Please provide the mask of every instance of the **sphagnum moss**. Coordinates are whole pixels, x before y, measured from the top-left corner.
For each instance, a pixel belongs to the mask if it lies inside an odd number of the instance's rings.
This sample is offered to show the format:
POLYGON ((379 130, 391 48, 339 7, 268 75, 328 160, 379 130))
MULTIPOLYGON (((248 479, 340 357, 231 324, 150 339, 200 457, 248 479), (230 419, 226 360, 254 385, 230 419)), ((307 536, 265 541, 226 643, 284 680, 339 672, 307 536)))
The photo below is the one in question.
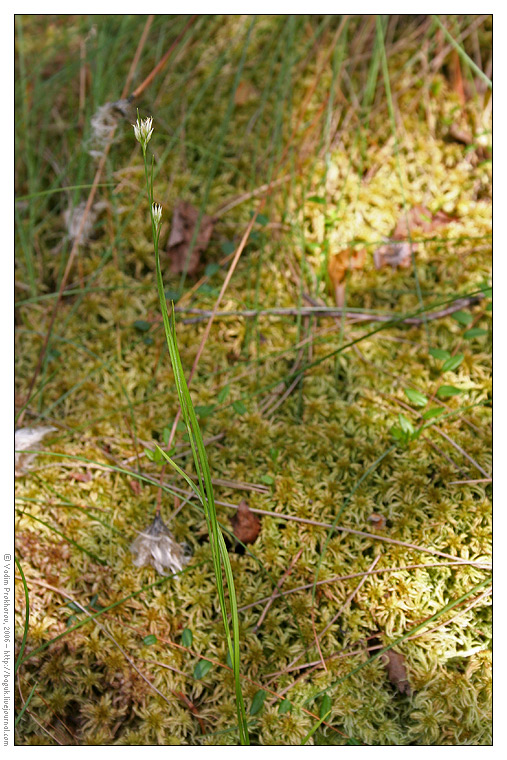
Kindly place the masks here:
MULTIPOLYGON (((307 371, 302 390, 302 415, 294 395, 271 418, 263 420, 257 410, 259 386, 283 381, 297 352, 256 365, 239 363, 293 346, 297 337, 296 323, 259 317, 259 342, 244 350, 245 321, 217 318, 192 388, 196 404, 213 403, 217 376, 231 387, 225 408, 204 420, 206 437, 225 432, 226 445, 209 446, 210 469, 220 477, 258 482, 268 473, 274 480, 269 493, 251 496, 254 506, 330 523, 363 472, 390 442, 389 429, 395 422, 408 383, 431 394, 444 382, 461 388, 462 394, 445 400, 451 410, 490 398, 490 351, 488 334, 465 339, 465 328, 452 317, 429 323, 431 346, 466 354, 459 372, 442 378, 418 328, 392 327, 357 344, 368 364, 349 350, 338 367, 332 360, 307 371), (228 403, 244 397, 248 412, 239 416, 228 403)), ((127 167, 118 218, 126 223, 119 249, 124 268, 104 261, 104 231, 89 241, 81 263, 86 281, 101 271, 100 285, 114 289, 70 296, 62 303, 53 344, 60 354, 48 357, 48 377, 57 372, 42 393, 41 411, 52 409, 42 425, 62 422, 74 431, 47 447, 109 465, 107 453, 122 461, 138 453, 137 466, 155 480, 159 469, 141 454, 175 417, 177 405, 158 322, 151 249, 144 210, 133 213, 141 171, 127 167), (151 324, 147 335, 133 326, 138 319, 151 324)), ((38 499, 26 509, 108 561, 102 569, 68 543, 66 552, 54 553, 55 536, 19 512, 17 534, 38 537, 37 546, 20 538, 18 552, 29 586, 31 604, 28 652, 64 631, 72 611, 58 593, 31 582, 36 580, 74 592, 85 605, 96 592, 103 606, 159 579, 154 568, 135 568, 127 551, 136 529, 148 524, 156 490, 145 482, 136 494, 126 475, 91 469, 92 480, 71 478, 70 471, 86 476, 87 468, 76 463, 65 469, 41 452, 36 459, 37 481, 29 472, 18 480, 18 496, 38 499), (106 518, 124 534, 120 537, 91 522, 88 515, 51 505, 44 481, 69 499, 106 518)), ((487 597, 460 618, 403 645, 413 696, 398 696, 378 661, 332 689, 332 724, 362 742, 373 744, 487 744, 490 740, 490 611, 487 597)), ((39 692, 73 731, 64 741, 86 744, 234 744, 231 733, 202 740, 199 723, 176 698, 170 711, 92 622, 68 634, 21 666, 20 684, 25 698, 39 677, 39 692), (93 708, 106 705, 111 693, 116 720, 97 726, 93 708)), ((473 166, 473 154, 448 138, 449 125, 456 116, 456 99, 438 74, 442 96, 429 102, 437 125, 434 135, 408 106, 422 91, 412 86, 398 97, 405 144, 401 159, 408 205, 422 203, 455 216, 456 220, 420 245, 418 257, 421 286, 428 299, 477 286, 490 276, 490 165, 473 166)), ((491 524, 488 484, 450 484, 482 477, 451 443, 429 429, 425 437, 390 455, 359 490, 342 517, 343 524, 370 532, 369 514, 381 512, 388 520, 385 535, 469 558, 488 559, 491 524)), ((180 645, 183 626, 192 628, 198 653, 225 663, 226 654, 216 610, 208 604, 214 574, 209 549, 202 545, 204 521, 201 513, 188 504, 176 519, 201 566, 155 590, 150 588, 103 616, 118 632, 131 625, 133 638, 123 643, 136 664, 168 696, 173 689, 188 695, 211 731, 226 731, 235 717, 232 674, 214 667, 201 682, 192 678, 196 658, 165 643, 166 638, 180 645), (154 645, 141 643, 149 633, 158 637, 154 645)), ((369 244, 391 233, 403 204, 393 156, 380 145, 368 145, 366 180, 354 140, 346 131, 339 146, 309 172, 313 192, 327 203, 273 202, 269 220, 303 221, 306 265, 313 276, 321 270, 326 239, 338 248, 359 237, 369 244)), ((372 576, 322 644, 324 656, 357 648, 380 627, 386 643, 483 580, 484 572, 468 566, 372 576)), ((302 617, 307 646, 312 646, 308 593, 294 594, 292 612, 277 598, 256 638, 242 631, 244 673, 263 687, 267 665, 272 673, 304 649, 293 613, 302 617)), ((278 580, 303 543, 306 551, 284 586, 311 583, 327 532, 265 516, 259 538, 251 548, 278 580)), ((402 313, 416 308, 413 279, 407 271, 375 270, 371 254, 363 271, 353 273, 347 286, 350 305, 402 313)), ((301 263, 300 249, 286 233, 269 228, 261 273, 261 306, 293 306, 298 297, 289 272, 301 263), (277 234, 292 267, 278 265, 277 234)), ((288 691, 294 712, 278 717, 277 706, 266 708, 254 734, 259 743, 298 744, 313 724, 296 707, 327 683, 325 673, 288 691)), ((320 569, 320 578, 366 570, 379 543, 350 534, 333 536, 320 569)), ((437 426, 489 472, 489 409, 478 407, 462 413, 477 429, 457 418, 445 420, 437 426)), ((45 315, 39 304, 25 304, 18 334, 19 390, 23 397, 40 347, 39 323, 45 315)), ((155 191, 167 207, 183 195, 198 205, 201 182, 194 191, 189 172, 178 172, 176 162, 192 160, 188 149, 167 156, 167 176, 155 177, 155 191)), ((246 555, 233 564, 241 579, 240 605, 271 594, 274 586, 246 555)), ((229 288, 227 308, 243 308, 261 249, 258 238, 249 248, 229 288)), ((314 621, 319 631, 358 582, 349 579, 319 595, 314 621)), ((179 319, 178 341, 184 366, 191 366, 203 327, 186 323, 179 319)), ((382 543, 382 567, 432 561, 417 552, 382 543)), ((248 220, 247 203, 224 217, 217 228, 220 241, 231 240, 248 220)), ((28 745, 54 743, 26 713, 17 728, 18 742, 28 745)), ((225 169, 210 198, 216 204, 243 190, 225 169)), ((332 681, 347 675, 366 655, 329 660, 332 681)), ((338 331, 313 340, 314 358, 339 347, 338 331)), ((48 727, 56 719, 36 695, 31 710, 48 727)), ((187 139, 198 144, 203 115, 186 122, 187 139)), ((193 306, 212 309, 216 294, 201 290, 193 306)), ((490 315, 480 304, 469 312, 488 331, 490 315)), ((21 639, 25 596, 19 588, 17 632, 21 639)), ((263 607, 255 607, 240 621, 253 627, 263 607)), ((230 30, 225 22, 219 49, 227 54, 230 30)), ((346 335, 361 337, 366 328, 346 323, 346 335)), ((278 678, 278 689, 290 685, 300 672, 278 678)), ((204 97, 202 113, 213 113, 213 93, 204 97)), ((255 113, 255 102, 240 114, 245 126, 255 113)), ((334 735, 325 727, 313 738, 320 744, 334 735)), ((222 489, 223 501, 239 501, 237 491, 222 489)), ((199 87, 206 75, 206 63, 197 59, 199 87)), ((164 516, 168 515, 174 498, 163 495, 164 516)), ((231 512, 219 506, 219 519, 226 526, 231 512)), ((240 162, 250 171, 247 144, 240 162)), ((266 120, 261 137, 270 140, 270 122, 266 120)), ((315 295, 328 299, 323 279, 315 295)), ((46 263, 49 276, 58 265, 54 257, 46 263)), ((236 35, 241 33, 241 19, 233 19, 236 35)))

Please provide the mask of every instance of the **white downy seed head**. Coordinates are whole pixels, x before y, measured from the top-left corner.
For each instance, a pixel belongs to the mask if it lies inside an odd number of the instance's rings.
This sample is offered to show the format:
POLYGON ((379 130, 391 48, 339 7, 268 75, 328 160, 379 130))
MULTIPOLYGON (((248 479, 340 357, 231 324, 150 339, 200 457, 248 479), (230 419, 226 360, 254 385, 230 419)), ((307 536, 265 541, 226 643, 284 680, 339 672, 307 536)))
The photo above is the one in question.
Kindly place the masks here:
POLYGON ((141 532, 131 545, 130 549, 134 557, 133 561, 136 566, 153 566, 162 576, 181 571, 188 560, 183 547, 177 543, 158 514, 152 523, 145 531, 141 532))
POLYGON ((36 449, 42 440, 48 433, 56 431, 57 428, 50 426, 43 426, 35 428, 21 428, 15 431, 15 472, 16 476, 20 476, 28 471, 30 466, 36 455, 35 453, 22 453, 27 450, 36 449))

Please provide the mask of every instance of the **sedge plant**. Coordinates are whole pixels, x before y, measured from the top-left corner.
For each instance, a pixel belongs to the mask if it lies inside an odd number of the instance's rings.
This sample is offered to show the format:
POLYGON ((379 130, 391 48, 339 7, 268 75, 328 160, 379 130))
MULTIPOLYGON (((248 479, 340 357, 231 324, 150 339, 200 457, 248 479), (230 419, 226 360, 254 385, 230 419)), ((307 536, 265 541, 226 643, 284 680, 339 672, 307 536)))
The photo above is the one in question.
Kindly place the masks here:
POLYGON ((171 304, 171 316, 168 311, 160 264, 159 247, 162 213, 162 207, 153 200, 153 172, 154 160, 152 155, 150 172, 148 168, 147 147, 153 133, 153 121, 151 117, 141 120, 139 114, 134 129, 135 136, 142 148, 155 254, 157 286, 165 333, 183 419, 188 432, 198 483, 197 487, 183 470, 160 447, 156 446, 156 456, 159 461, 163 458, 185 479, 189 486, 196 494, 202 506, 206 519, 212 552, 216 586, 225 632, 230 659, 232 663, 235 683, 235 694, 240 744, 249 745, 247 722, 240 680, 239 637, 239 621, 236 595, 233 575, 227 548, 217 519, 211 475, 205 447, 185 377, 177 344, 175 326, 174 303, 171 304), (230 615, 232 626, 232 637, 228 616, 223 576, 224 574, 229 596, 230 615))

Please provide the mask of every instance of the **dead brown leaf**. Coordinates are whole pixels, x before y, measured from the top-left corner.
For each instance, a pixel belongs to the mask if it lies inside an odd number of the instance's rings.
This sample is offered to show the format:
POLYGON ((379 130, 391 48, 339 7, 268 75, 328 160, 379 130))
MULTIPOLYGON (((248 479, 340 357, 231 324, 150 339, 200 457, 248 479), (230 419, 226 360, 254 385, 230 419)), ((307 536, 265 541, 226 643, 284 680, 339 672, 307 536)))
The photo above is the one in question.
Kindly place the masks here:
POLYGON ((380 530, 386 528, 386 519, 383 515, 376 513, 372 513, 369 518, 369 521, 372 523, 373 527, 380 530))
POLYGON ((256 540, 261 528, 261 522, 257 515, 251 511, 246 501, 242 500, 239 505, 237 512, 231 519, 231 523, 233 527, 233 532, 237 539, 245 544, 252 543, 256 540))
POLYGON ((91 472, 87 471, 84 472, 76 471, 69 472, 69 477, 77 481, 85 483, 92 481, 92 476, 91 472))
MULTIPOLYGON (((411 246, 409 242, 391 242, 383 245, 374 251, 374 262, 376 269, 380 269, 386 266, 391 266, 394 271, 397 267, 408 268, 411 264, 411 246)), ((416 252, 418 247, 412 243, 412 249, 416 252)))
POLYGON ((362 249, 358 250, 349 248, 331 255, 328 264, 328 273, 332 284, 334 288, 335 299, 338 306, 343 306, 345 298, 345 278, 347 270, 352 269, 362 269, 364 265, 366 257, 366 249, 362 249))
POLYGON ((412 259, 412 252, 417 253, 419 246, 415 243, 410 243, 410 237, 415 233, 432 234, 440 227, 454 220, 454 219, 441 210, 433 214, 424 205, 418 205, 406 212, 402 212, 390 240, 374 251, 374 262, 377 270, 390 265, 393 269, 399 268, 410 268, 412 259))
POLYGON ((137 480, 129 480, 128 483, 133 493, 138 497, 141 493, 141 485, 139 481, 137 480))
POLYGON ((206 250, 213 231, 214 219, 206 215, 202 216, 199 227, 192 249, 190 249, 199 217, 199 210, 186 201, 179 201, 174 209, 169 240, 167 250, 171 260, 171 272, 176 273, 186 272, 191 275, 195 273, 199 267, 201 256, 206 250))
POLYGON ((416 205, 406 213, 402 213, 398 221, 392 236, 393 240, 404 240, 415 231, 420 231, 426 234, 431 234, 441 226, 449 223, 454 218, 440 211, 433 215, 424 205, 416 205))
POLYGON ((452 50, 450 58, 450 80, 452 88, 457 95, 462 107, 466 102, 466 94, 462 75, 459 55, 457 50, 452 50))
POLYGON ((391 649, 380 656, 386 667, 389 679, 400 693, 405 693, 410 697, 411 691, 408 680, 404 656, 396 652, 391 649))
POLYGON ((235 104, 241 106, 256 98, 258 98, 259 94, 258 90, 249 82, 242 79, 239 84, 237 88, 234 96, 234 100, 235 104))

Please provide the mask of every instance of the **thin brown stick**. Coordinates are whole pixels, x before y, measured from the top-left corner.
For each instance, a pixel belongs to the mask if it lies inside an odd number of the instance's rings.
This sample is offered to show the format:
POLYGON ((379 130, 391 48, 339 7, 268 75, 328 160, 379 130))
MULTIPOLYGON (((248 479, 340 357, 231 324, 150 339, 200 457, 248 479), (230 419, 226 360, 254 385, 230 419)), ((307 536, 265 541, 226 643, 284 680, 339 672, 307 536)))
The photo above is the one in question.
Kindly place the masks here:
POLYGON ((276 587, 273 592, 253 629, 253 633, 257 632, 265 618, 273 602, 286 579, 290 574, 295 564, 301 555, 303 548, 301 548, 293 559, 289 566, 277 583, 276 587))
POLYGON ((147 19, 133 59, 129 70, 122 94, 122 98, 125 98, 129 90, 131 82, 140 59, 141 54, 148 36, 148 34, 154 19, 154 15, 150 14, 147 19))
POLYGON ((480 595, 473 600, 464 610, 462 610, 452 617, 436 626, 428 631, 421 632, 415 635, 408 638, 407 640, 414 640, 420 637, 431 633, 437 630, 442 627, 447 625, 477 605, 481 601, 485 598, 492 593, 492 586, 487 589, 480 595))
POLYGON ((329 318, 344 317, 354 322, 390 322, 396 319, 396 324, 408 324, 418 326, 423 325, 425 321, 440 319, 450 315, 457 311, 475 304, 481 300, 481 296, 472 296, 459 299, 445 309, 428 313, 425 320, 418 317, 409 317, 401 319, 395 314, 378 315, 359 311, 350 312, 338 307, 317 306, 294 308, 273 308, 262 310, 254 310, 214 311, 176 306, 174 311, 184 314, 195 314, 196 316, 183 320, 186 325, 203 321, 210 316, 223 318, 232 317, 239 317, 256 318, 264 316, 312 316, 318 318, 329 318))
MULTIPOLYGON (((146 683, 166 702, 172 706, 172 702, 149 680, 135 664, 130 657, 116 640, 98 620, 94 618, 94 622, 119 650, 131 666, 146 683)), ((66 591, 39 580, 28 577, 26 579, 27 583, 35 584, 46 588, 53 591, 70 600, 80 608, 83 613, 88 614, 88 610, 80 604, 80 602, 66 591)), ((22 580, 17 575, 16 579, 22 580)))
MULTIPOLYGON (((320 647, 320 641, 329 629, 343 613, 365 582, 368 576, 373 570, 380 559, 382 555, 378 554, 366 573, 364 573, 359 583, 349 595, 334 616, 319 634, 316 638, 316 641, 319 653, 324 669, 327 670, 320 647)), ((308 651, 308 646, 290 663, 288 667, 291 667, 297 663, 304 655, 308 651)), ((312 613, 314 608, 312 605, 312 613)))
MULTIPOLYGON (((232 668, 225 664, 219 661, 203 655, 189 648, 175 642, 158 634, 157 638, 164 643, 190 654, 191 656, 206 660, 218 667, 227 670, 232 673, 232 668)), ((240 678, 252 684, 258 689, 263 689, 277 699, 282 700, 281 694, 260 684, 242 673, 240 673, 240 678)), ((326 721, 322 721, 322 724, 327 726, 337 733, 346 738, 350 738, 347 735, 326 721)), ((301 706, 300 709, 307 715, 315 719, 320 720, 319 716, 305 708, 301 706)))
POLYGON ((490 474, 486 471, 458 444, 443 431, 437 427, 433 425, 433 429, 443 437, 458 451, 472 464, 476 467, 477 470, 487 478, 490 478, 490 474))
MULTIPOLYGON (((250 507, 252 512, 262 515, 266 515, 285 520, 327 528, 338 532, 349 533, 379 541, 405 547, 420 552, 449 559, 458 564, 468 565, 482 569, 491 570, 491 565, 474 561, 458 559, 454 556, 428 547, 423 547, 410 543, 380 535, 366 532, 342 526, 337 526, 327 523, 277 512, 250 507)), ((185 495, 190 500, 196 498, 195 493, 176 486, 173 483, 164 485, 170 485, 171 489, 185 495)), ((215 504, 238 510, 238 505, 232 503, 219 500, 215 500, 215 504)), ((131 471, 135 475, 139 475, 135 471, 131 471)))
POLYGON ((449 483, 449 485, 460 484, 475 484, 487 482, 492 482, 492 478, 486 478, 472 480, 469 480, 453 481, 449 483))
MULTIPOLYGON (((317 581, 317 586, 369 575, 378 575, 386 573, 394 573, 403 572, 414 569, 429 569, 439 567, 448 567, 466 564, 460 560, 452 562, 446 562, 427 564, 413 564, 402 567, 390 567, 358 573, 353 573, 321 580, 317 581)), ((312 588, 314 583, 304 584, 275 594, 275 598, 285 596, 312 588)), ((270 598, 268 596, 261 599, 238 608, 238 611, 242 611, 264 603, 270 598)), ((491 569, 491 567, 483 565, 482 569, 491 569)))
MULTIPOLYGON (((412 641, 447 625, 455 620, 475 606, 492 592, 492 586, 478 597, 476 597, 468 607, 458 613, 451 618, 441 623, 428 631, 423 631, 406 639, 412 641)), ((321 664, 321 660, 317 660, 310 663, 305 663, 290 670, 308 668, 312 668, 302 674, 288 686, 280 692, 281 696, 285 694, 295 686, 299 682, 308 676, 310 673, 319 668, 321 664)), ((336 652, 325 658, 327 662, 332 659, 348 657, 378 650, 383 648, 383 644, 379 644, 349 652, 336 652)), ((268 675, 276 677, 289 671, 285 670, 268 675)), ((275 679, 271 677, 271 682, 275 679)))
POLYGON ((272 190, 284 183, 291 180, 291 175, 286 175, 269 183, 267 183, 251 191, 236 196, 218 207, 211 215, 213 218, 217 219, 225 214, 230 210, 248 200, 262 195, 269 190, 272 190))
POLYGON ((156 66, 145 79, 133 92, 131 97, 136 98, 148 87, 165 65, 169 57, 188 29, 193 23, 197 17, 195 14, 189 20, 180 34, 176 38, 170 47, 156 66))

